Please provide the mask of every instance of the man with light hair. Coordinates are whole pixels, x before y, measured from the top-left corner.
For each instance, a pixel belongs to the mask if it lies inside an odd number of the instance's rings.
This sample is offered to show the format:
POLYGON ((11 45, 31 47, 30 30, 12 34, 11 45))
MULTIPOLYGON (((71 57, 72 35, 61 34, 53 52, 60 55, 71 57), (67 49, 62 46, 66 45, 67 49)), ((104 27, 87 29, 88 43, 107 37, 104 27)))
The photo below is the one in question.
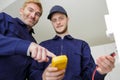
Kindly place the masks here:
POLYGON ((20 14, 21 18, 14 18, 9 15, 5 13, 4 12, 0 13, 0 80, 36 80, 40 80, 40 73, 39 66, 38 62, 46 62, 50 59, 47 56, 51 57, 56 56, 52 53, 50 52, 46 49, 37 44, 35 39, 33 38, 32 33, 34 33, 33 28, 33 26, 37 24, 41 16, 43 11, 41 3, 40 4, 39 0, 27 0, 24 4, 22 8, 20 10, 20 14))

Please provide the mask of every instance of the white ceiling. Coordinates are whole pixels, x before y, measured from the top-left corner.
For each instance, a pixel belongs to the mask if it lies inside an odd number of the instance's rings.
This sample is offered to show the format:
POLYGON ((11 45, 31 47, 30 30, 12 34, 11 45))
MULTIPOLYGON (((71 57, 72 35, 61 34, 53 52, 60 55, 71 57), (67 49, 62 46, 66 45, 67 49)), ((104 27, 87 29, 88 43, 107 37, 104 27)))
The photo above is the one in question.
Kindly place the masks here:
POLYGON ((15 2, 15 0, 9 1, 11 0, 4 0, 6 1, 2 0, 0 2, 0 11, 4 9, 14 2, 15 2))
MULTIPOLYGON (((108 13, 108 12, 105 0, 41 0, 42 6, 43 4, 43 9, 44 11, 42 17, 40 19, 39 23, 34 27, 35 31, 36 34, 34 36, 37 40, 38 44, 41 41, 51 38, 55 35, 55 33, 49 20, 47 20, 47 16, 51 7, 55 5, 61 5, 65 8, 68 13, 69 19, 70 17, 69 26, 69 33, 75 37, 76 38, 82 39, 88 42, 90 45, 91 46, 105 44, 110 43, 115 41, 110 40, 106 35, 106 26, 104 18, 104 15, 108 13)), ((3 11, 8 13, 14 17, 19 17, 19 9, 22 5, 25 0, 16 0, 15 2, 3 10, 3 11)), ((0 2, 1 4, 1 0, 0 2)))

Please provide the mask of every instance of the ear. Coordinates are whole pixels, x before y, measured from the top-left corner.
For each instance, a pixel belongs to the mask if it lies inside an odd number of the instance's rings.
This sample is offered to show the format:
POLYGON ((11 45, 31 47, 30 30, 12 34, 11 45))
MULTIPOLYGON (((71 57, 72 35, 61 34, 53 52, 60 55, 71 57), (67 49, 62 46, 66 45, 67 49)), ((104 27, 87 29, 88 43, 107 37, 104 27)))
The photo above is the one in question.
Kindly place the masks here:
POLYGON ((67 17, 67 21, 69 21, 69 17, 67 17))
POLYGON ((21 9, 19 11, 20 15, 23 14, 23 8, 19 8, 21 9))

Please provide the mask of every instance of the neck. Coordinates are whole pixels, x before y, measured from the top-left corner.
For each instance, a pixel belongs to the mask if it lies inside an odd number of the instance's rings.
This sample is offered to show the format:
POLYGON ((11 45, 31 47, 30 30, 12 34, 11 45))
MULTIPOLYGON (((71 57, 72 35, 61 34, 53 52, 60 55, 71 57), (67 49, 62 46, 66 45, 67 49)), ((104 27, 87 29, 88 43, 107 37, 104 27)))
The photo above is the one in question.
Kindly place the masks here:
POLYGON ((70 33, 66 32, 61 34, 55 34, 61 37, 63 40, 64 36, 65 36, 69 34, 70 33))

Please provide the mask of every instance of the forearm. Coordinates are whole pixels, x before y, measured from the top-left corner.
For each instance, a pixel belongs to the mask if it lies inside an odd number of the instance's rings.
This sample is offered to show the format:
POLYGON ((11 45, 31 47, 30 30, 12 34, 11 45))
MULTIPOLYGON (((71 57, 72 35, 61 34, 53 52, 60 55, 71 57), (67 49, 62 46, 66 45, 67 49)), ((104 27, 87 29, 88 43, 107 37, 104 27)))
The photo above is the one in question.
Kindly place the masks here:
POLYGON ((107 74, 101 75, 97 70, 94 77, 94 80, 104 80, 104 79, 106 75, 107 74))
POLYGON ((23 55, 27 55, 27 51, 28 47, 30 44, 30 42, 28 41, 23 40, 16 38, 12 38, 4 36, 0 34, 0 50, 1 48, 0 52, 0 56, 14 55, 17 54, 23 55))

